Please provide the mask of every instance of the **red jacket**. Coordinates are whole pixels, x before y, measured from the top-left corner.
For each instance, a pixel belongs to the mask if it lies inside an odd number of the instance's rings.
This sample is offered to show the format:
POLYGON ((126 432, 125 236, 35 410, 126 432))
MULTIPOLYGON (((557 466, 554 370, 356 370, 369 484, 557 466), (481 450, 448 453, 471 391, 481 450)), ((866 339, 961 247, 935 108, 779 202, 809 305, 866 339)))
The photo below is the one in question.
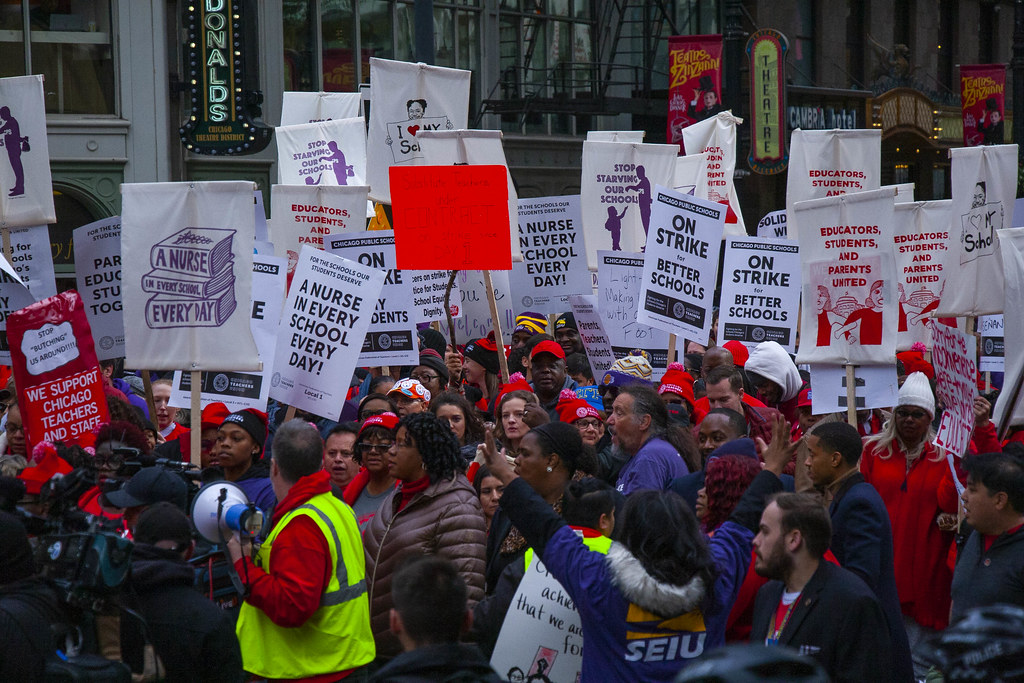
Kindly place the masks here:
POLYGON ((867 444, 859 467, 868 483, 874 486, 885 503, 892 526, 895 578, 902 611, 923 626, 934 629, 944 629, 948 622, 952 573, 945 562, 954 536, 952 532, 940 530, 935 521, 941 512, 956 513, 958 508, 958 496, 949 466, 945 458, 935 460, 937 450, 928 442, 908 473, 905 454, 894 441, 894 454, 887 458, 880 457, 876 444, 867 444))

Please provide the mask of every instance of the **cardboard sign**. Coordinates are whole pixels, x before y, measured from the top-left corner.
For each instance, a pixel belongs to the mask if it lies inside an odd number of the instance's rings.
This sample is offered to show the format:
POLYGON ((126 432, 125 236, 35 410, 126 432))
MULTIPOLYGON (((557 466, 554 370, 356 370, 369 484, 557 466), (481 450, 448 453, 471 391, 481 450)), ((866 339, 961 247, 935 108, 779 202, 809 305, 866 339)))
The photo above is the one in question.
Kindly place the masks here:
POLYGON ((589 268, 597 268, 597 251, 607 249, 632 253, 642 252, 646 241, 654 199, 653 190, 656 184, 671 188, 675 177, 676 161, 679 149, 678 145, 666 145, 585 141, 583 149, 581 187, 582 216, 589 268))
POLYGON ((43 225, 56 222, 47 135, 43 82, 41 75, 0 78, 0 145, 3 149, 0 159, 0 222, 9 228, 23 226, 43 225))
POLYGON ((708 341, 713 315, 712 311, 726 209, 722 204, 684 195, 658 185, 655 190, 655 202, 651 220, 651 231, 645 254, 637 320, 704 345, 708 341))
MULTIPOLYGON (((417 323, 439 321, 447 321, 447 316, 445 310, 445 294, 450 276, 450 271, 444 270, 410 270, 405 272, 411 286, 413 301, 413 313, 417 323)), ((452 318, 458 318, 461 314, 461 294, 457 277, 449 297, 452 308, 452 318)))
POLYGON ((568 300, 575 318, 582 343, 589 359, 594 377, 599 379, 607 372, 616 359, 611 343, 611 339, 604 329, 596 295, 571 295, 568 300))
POLYGON ((981 337, 981 351, 979 361, 979 372, 1003 372, 1005 352, 1004 347, 1004 317, 1001 315, 979 316, 977 322, 977 330, 981 337))
POLYGON ((940 425, 933 443, 937 446, 960 456, 966 453, 975 424, 974 399, 977 395, 976 338, 947 325, 937 324, 932 326, 933 343, 931 359, 935 370, 936 382, 936 396, 944 402, 944 409, 940 425))
POLYGON ((894 361, 897 319, 895 272, 892 253, 895 191, 891 188, 842 195, 797 203, 790 215, 791 222, 798 215, 804 228, 799 239, 803 269, 803 300, 800 344, 796 363, 890 364, 894 361))
POLYGON ((897 350, 908 350, 916 341, 930 347, 932 339, 930 328, 933 323, 932 313, 938 308, 946 283, 944 268, 945 253, 948 249, 951 200, 897 203, 895 207, 894 238, 894 249, 899 309, 897 335, 897 350))
POLYGON ((787 174, 786 208, 788 219, 788 238, 800 239, 800 224, 792 209, 796 202, 876 189, 880 187, 881 129, 864 130, 854 129, 810 131, 798 129, 792 132, 790 144, 790 162, 787 174))
POLYGON ((364 232, 347 235, 328 235, 326 251, 371 268, 384 270, 386 274, 383 287, 374 307, 370 323, 358 361, 359 366, 408 365, 418 365, 419 353, 411 283, 406 272, 396 269, 395 243, 393 231, 364 232))
POLYGON ((37 301, 57 294, 56 285, 48 227, 44 225, 22 227, 11 230, 12 265, 33 296, 37 301))
POLYGON ((604 327, 609 336, 615 357, 620 358, 627 356, 632 349, 642 349, 651 354, 654 374, 659 377, 667 367, 668 332, 637 322, 637 313, 639 306, 641 281, 643 277, 644 257, 639 254, 625 254, 618 252, 598 252, 598 309, 601 315, 604 327))
POLYGON ((512 266, 510 235, 508 229, 507 172, 504 166, 436 166, 396 167, 392 169, 391 188, 393 199, 393 218, 398 264, 401 269, 509 270, 512 266))
MULTIPOLYGON (((896 404, 898 397, 898 378, 894 364, 883 366, 858 366, 854 368, 855 382, 855 406, 858 411, 879 408, 888 408, 896 404)), ((845 366, 829 364, 813 364, 810 366, 812 391, 812 414, 816 415, 847 411, 848 401, 847 378, 845 366)))
POLYGON ((340 119, 363 117, 361 92, 301 92, 283 91, 282 109, 280 126, 282 127, 340 119))
POLYGON ((15 381, 17 385, 29 454, 34 445, 43 441, 57 441, 84 446, 92 445, 95 441, 92 429, 110 420, 103 385, 83 302, 73 289, 11 313, 7 321, 15 381))
MULTIPOLYGON (((453 311, 459 343, 486 336, 493 330, 493 322, 487 297, 486 285, 481 271, 459 271, 457 281, 461 302, 459 311, 453 311)), ((493 271, 491 275, 494 296, 502 328, 508 335, 513 328, 515 315, 513 311, 511 290, 507 271, 493 271)), ((452 302, 456 301, 453 293, 452 302)))
POLYGON ((124 323, 122 305, 121 220, 118 216, 85 225, 74 230, 73 237, 75 254, 77 286, 85 305, 85 310, 92 332, 97 358, 101 360, 124 357, 124 323))
POLYGON ((767 213, 757 225, 756 233, 758 237, 784 239, 788 238, 787 221, 787 213, 784 209, 767 213))
POLYGON ((11 265, 0 254, 0 364, 11 365, 11 354, 6 329, 7 320, 10 314, 35 302, 34 298, 11 265))
POLYGON ((568 298, 574 294, 588 294, 592 292, 591 279, 587 266, 581 224, 579 195, 520 200, 518 211, 518 242, 524 257, 524 262, 514 264, 509 280, 517 298, 516 309, 556 315, 569 309, 568 298))
MULTIPOLYGON (((277 336, 286 290, 286 260, 272 255, 256 255, 253 259, 252 284, 252 303, 250 321, 250 328, 263 364, 263 371, 259 373, 231 372, 202 372, 200 376, 200 399, 202 407, 214 402, 223 402, 232 412, 249 408, 265 410, 269 396, 270 383, 266 380, 273 375, 277 336)), ((175 371, 169 405, 189 408, 192 388, 191 373, 175 371)))
POLYGON ((720 296, 719 329, 722 341, 737 340, 751 347, 763 341, 775 341, 792 353, 796 350, 796 335, 801 288, 801 266, 798 243, 790 240, 737 238, 730 237, 726 239, 723 269, 724 274, 720 296))
POLYGON ((371 200, 388 204, 398 204, 392 197, 390 169, 396 166, 411 166, 423 163, 423 155, 416 137, 419 131, 467 129, 468 119, 471 71, 372 58, 370 62, 370 81, 373 85, 367 138, 368 172, 371 200))
POLYGON ((279 328, 270 393, 271 398, 322 417, 337 420, 347 397, 348 387, 370 323, 376 301, 384 284, 385 272, 306 246, 302 248, 279 328))
POLYGON ((999 229, 1012 226, 1017 184, 1017 145, 1000 145, 950 149, 952 193, 949 250, 944 253, 943 266, 948 285, 935 314, 952 317, 999 313, 1003 311, 1003 273, 999 248, 999 229))
POLYGON ((747 235, 733 178, 735 170, 737 147, 737 125, 743 123, 742 119, 733 116, 731 112, 720 112, 715 115, 689 126, 682 131, 684 146, 688 153, 705 152, 707 156, 706 177, 706 195, 695 195, 717 203, 725 204, 729 208, 726 216, 724 234, 742 236, 747 235))
POLYGON ((283 185, 316 185, 359 186, 367 185, 365 126, 363 117, 356 117, 276 128, 278 152, 278 171, 279 183, 283 185))
POLYGON ((126 364, 130 367, 158 370, 219 370, 260 371, 261 365, 249 324, 254 225, 253 182, 222 181, 218 182, 122 184, 122 269, 125 319, 132 321, 126 328, 126 364))

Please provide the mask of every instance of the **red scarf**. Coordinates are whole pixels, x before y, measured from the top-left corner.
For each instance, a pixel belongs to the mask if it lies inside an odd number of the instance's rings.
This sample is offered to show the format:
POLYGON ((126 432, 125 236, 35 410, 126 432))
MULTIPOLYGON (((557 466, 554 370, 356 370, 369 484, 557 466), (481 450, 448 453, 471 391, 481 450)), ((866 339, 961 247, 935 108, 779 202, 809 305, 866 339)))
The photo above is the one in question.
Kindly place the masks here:
POLYGON ((430 483, 429 476, 425 476, 420 479, 413 482, 403 482, 401 488, 401 501, 398 510, 401 511, 411 500, 416 494, 426 490, 430 483))

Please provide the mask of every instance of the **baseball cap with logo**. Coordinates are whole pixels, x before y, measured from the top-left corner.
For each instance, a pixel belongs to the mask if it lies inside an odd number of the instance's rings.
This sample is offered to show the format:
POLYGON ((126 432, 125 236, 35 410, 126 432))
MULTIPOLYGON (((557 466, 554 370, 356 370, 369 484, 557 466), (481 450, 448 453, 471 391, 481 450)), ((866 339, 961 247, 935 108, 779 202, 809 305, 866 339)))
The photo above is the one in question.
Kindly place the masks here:
POLYGON ((410 378, 403 378, 397 382, 387 394, 389 396, 403 396, 407 398, 429 402, 431 399, 431 394, 429 390, 425 388, 423 384, 417 380, 410 378))

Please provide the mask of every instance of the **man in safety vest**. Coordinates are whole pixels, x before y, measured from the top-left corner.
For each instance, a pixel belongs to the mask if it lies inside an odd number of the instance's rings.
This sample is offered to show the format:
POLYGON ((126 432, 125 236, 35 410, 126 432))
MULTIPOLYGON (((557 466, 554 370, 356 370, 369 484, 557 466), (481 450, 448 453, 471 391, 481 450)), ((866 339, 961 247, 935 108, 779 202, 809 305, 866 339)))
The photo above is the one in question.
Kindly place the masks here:
POLYGON ((279 502, 274 513, 271 531, 253 559, 247 556, 236 535, 227 543, 231 558, 248 591, 236 627, 245 670, 262 678, 299 680, 338 681, 375 658, 375 644, 370 628, 363 544, 352 508, 332 495, 329 476, 322 468, 323 443, 315 427, 295 418, 278 428, 273 444, 270 479, 279 502))

